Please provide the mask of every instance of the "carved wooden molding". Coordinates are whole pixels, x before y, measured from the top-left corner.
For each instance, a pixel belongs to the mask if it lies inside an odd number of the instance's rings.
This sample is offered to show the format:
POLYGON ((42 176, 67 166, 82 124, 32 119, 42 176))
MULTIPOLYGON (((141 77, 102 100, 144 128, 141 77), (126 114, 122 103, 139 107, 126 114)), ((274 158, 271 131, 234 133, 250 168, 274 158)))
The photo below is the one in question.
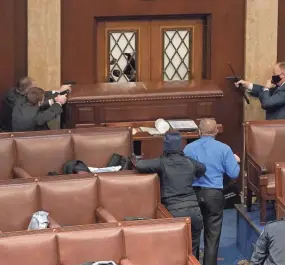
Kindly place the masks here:
POLYGON ((144 101, 163 100, 170 100, 185 99, 189 99, 212 98, 222 98, 223 96, 223 94, 210 94, 206 95, 199 95, 179 96, 159 97, 154 97, 134 98, 128 98, 108 99, 102 99, 82 100, 71 100, 66 103, 68 104, 72 104, 91 103, 100 103, 119 102, 123 102, 140 101, 144 101))

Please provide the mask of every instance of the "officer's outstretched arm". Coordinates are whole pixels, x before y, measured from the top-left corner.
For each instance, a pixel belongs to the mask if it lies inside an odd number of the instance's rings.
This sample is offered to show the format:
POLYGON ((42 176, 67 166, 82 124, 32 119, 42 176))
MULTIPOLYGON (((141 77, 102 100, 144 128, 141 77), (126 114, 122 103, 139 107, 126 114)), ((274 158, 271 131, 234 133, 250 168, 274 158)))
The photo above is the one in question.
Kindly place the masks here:
POLYGON ((199 161, 196 160, 191 158, 192 159, 190 159, 195 168, 196 173, 195 176, 198 177, 204 176, 206 171, 206 168, 204 164, 199 162, 199 161))
POLYGON ((137 161, 135 165, 134 165, 138 172, 143 173, 160 173, 161 169, 161 162, 159 158, 155 159, 145 160, 141 160, 137 161))
POLYGON ((255 248, 251 258, 250 265, 263 265, 268 255, 268 250, 269 244, 267 231, 266 226, 265 228, 257 240, 255 248))

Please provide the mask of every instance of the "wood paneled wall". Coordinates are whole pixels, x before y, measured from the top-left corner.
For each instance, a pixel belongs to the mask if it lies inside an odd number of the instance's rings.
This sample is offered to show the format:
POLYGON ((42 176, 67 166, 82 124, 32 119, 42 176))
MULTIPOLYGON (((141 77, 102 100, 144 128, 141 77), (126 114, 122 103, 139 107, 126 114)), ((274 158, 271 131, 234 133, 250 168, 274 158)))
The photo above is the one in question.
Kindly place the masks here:
POLYGON ((285 7, 285 1, 283 0, 279 0, 278 9, 279 13, 278 14, 278 56, 278 61, 280 61, 285 62, 285 17, 284 13, 285 7))
MULTIPOLYGON (((243 119, 241 109, 243 104, 241 98, 223 78, 230 74, 227 64, 228 61, 232 62, 237 74, 244 75, 244 60, 245 14, 245 0, 198 0, 119 0, 113 1, 87 0, 82 1, 74 0, 57 0, 62 2, 62 59, 61 76, 63 80, 75 80, 79 83, 93 83, 95 79, 95 56, 101 56, 95 54, 95 29, 96 18, 103 17, 121 17, 149 15, 150 16, 176 14, 211 14, 212 25, 210 46, 211 50, 211 77, 224 91, 225 97, 221 106, 221 112, 217 120, 225 125, 224 140, 231 145, 236 152, 240 151, 241 141, 241 123, 243 119)), ((16 79, 27 74, 27 0, 0 0, 0 7, 1 12, 0 21, 0 33, 2 37, 0 43, 0 95, 8 88, 15 83, 16 79)), ((285 8, 285 1, 279 0, 278 33, 278 61, 285 61, 285 17, 282 13, 285 8)))
POLYGON ((224 93, 224 98, 220 108, 220 113, 217 118, 218 122, 224 125, 223 141, 231 145, 234 151, 241 154, 242 148, 243 101, 241 96, 225 79, 226 76, 231 75, 227 62, 231 62, 237 74, 244 75, 244 48, 245 26, 245 0, 174 0, 153 0, 149 1, 139 0, 119 0, 113 1, 91 0, 80 1, 76 0, 62 0, 62 80, 74 80, 78 83, 86 84, 94 83, 96 74, 95 63, 96 56, 100 56, 100 54, 95 54, 96 34, 96 20, 101 17, 110 17, 151 16, 199 14, 207 14, 211 15, 211 41, 210 45, 211 53, 211 79, 223 89, 224 93))
POLYGON ((61 31, 60 33, 61 25, 61 0, 27 0, 28 4, 28 74, 34 78, 40 87, 46 90, 54 90, 60 87, 61 80, 60 79, 61 69, 61 31))
MULTIPOLYGON (((278 0, 247 0, 246 13, 246 25, 245 48, 245 74, 244 78, 249 81, 259 84, 265 84, 272 74, 272 69, 276 62, 277 58, 277 42, 278 8, 278 0), (266 17, 266 20, 263 18, 266 17)), ((265 120, 265 112, 261 107, 259 99, 249 95, 250 103, 249 105, 245 104, 245 121, 254 120, 265 120)))
POLYGON ((0 47, 0 98, 6 89, 7 89, 14 84, 17 79, 21 77, 26 75, 27 71, 27 0, 1 0, 0 3, 0 37, 1 35, 0 47))

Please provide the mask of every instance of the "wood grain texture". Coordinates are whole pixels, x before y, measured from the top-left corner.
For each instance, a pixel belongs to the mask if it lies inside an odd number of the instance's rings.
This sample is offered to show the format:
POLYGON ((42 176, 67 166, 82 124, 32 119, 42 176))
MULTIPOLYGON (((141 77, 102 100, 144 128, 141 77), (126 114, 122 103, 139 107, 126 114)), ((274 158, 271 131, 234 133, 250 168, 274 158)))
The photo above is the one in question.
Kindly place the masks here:
POLYGON ((0 34, 2 37, 0 43, 0 61, 1 59, 0 68, 0 98, 5 91, 10 87, 14 85, 17 79, 21 77, 26 75, 27 71, 27 59, 26 55, 27 41, 27 11, 26 0, 1 0, 0 3, 1 16, 0 17, 0 34))
POLYGON ((59 87, 61 82, 60 78, 61 68, 61 0, 28 0, 28 71, 29 75, 35 79, 38 85, 44 89, 49 90, 55 89, 59 87))
POLYGON ((101 55, 96 53, 96 21, 102 17, 107 18, 116 17, 116 19, 134 17, 138 18, 149 17, 160 17, 172 15, 207 14, 210 16, 211 27, 209 47, 210 49, 210 65, 211 79, 224 91, 224 97, 217 110, 217 122, 224 124, 224 134, 219 138, 231 146, 235 152, 241 155, 242 148, 243 101, 240 94, 236 92, 232 85, 225 80, 226 76, 231 75, 227 63, 231 62, 237 74, 244 75, 244 50, 245 22, 245 0, 202 0, 198 1, 194 0, 168 0, 166 5, 165 1, 157 0, 152 1, 130 0, 105 1, 95 0, 85 0, 83 5, 82 1, 74 0, 62 0, 62 79, 75 80, 79 84, 93 84, 96 80, 96 57, 101 55))
MULTIPOLYGON (((278 12, 278 0, 265 0, 261 1, 257 0, 248 0, 246 5, 247 9, 246 16, 246 32, 245 45, 246 49, 245 64, 245 79, 258 84, 263 84, 272 76, 272 69, 277 59, 277 34, 278 12)), ((265 113, 261 108, 259 100, 253 97, 250 97, 250 105, 245 104, 245 120, 265 120, 265 113)))
POLYGON ((284 14, 285 6, 285 1, 281 0, 279 0, 278 3, 278 52, 277 57, 278 55, 278 61, 285 61, 285 48, 284 50, 285 44, 285 18, 284 14))

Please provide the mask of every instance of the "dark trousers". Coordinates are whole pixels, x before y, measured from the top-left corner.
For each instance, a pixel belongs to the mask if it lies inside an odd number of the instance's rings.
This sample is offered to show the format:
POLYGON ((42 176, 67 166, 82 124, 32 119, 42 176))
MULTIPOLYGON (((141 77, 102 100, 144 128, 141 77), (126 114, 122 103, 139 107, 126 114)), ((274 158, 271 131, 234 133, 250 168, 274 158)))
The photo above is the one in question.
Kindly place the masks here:
POLYGON ((203 265, 217 265, 218 251, 220 239, 223 217, 223 211, 225 203, 224 196, 222 190, 214 189, 210 189, 196 188, 195 190, 199 203, 202 215, 203 215, 204 233, 204 254, 203 265))
POLYGON ((199 261, 199 252, 200 240, 201 232, 203 228, 203 218, 199 207, 188 207, 186 208, 172 209, 168 211, 175 217, 190 217, 191 219, 191 224, 192 244, 192 250, 193 254, 193 256, 194 254, 199 261))

